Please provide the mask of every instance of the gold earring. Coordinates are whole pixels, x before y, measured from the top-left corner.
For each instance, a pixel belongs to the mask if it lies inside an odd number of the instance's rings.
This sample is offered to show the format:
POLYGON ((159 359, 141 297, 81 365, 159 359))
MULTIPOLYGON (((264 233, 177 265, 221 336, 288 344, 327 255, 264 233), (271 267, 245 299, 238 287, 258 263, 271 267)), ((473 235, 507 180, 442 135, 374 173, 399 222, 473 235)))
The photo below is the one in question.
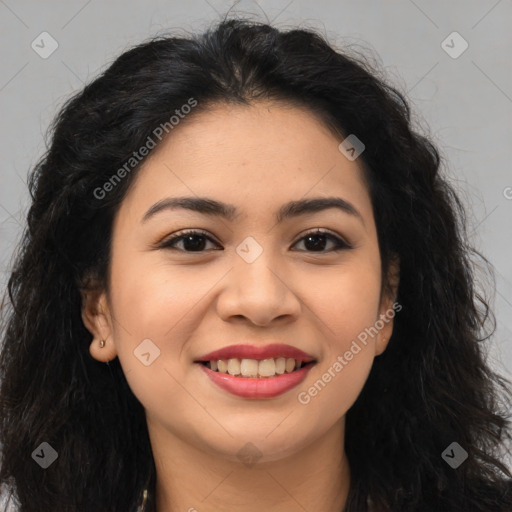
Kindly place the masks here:
POLYGON ((100 340, 100 348, 103 348, 105 346, 105 342, 104 340, 100 340))

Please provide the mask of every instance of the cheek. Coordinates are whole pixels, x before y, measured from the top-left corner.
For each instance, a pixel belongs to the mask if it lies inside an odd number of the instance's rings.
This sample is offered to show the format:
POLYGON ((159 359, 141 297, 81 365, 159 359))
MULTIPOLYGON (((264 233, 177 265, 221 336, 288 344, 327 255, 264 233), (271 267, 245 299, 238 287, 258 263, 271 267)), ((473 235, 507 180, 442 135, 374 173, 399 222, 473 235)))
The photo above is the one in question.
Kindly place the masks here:
POLYGON ((380 292, 381 285, 379 267, 373 264, 361 265, 354 264, 331 274, 325 281, 317 280, 316 292, 312 291, 308 296, 310 301, 309 306, 318 318, 315 322, 322 333, 323 340, 320 363, 310 373, 307 387, 300 387, 297 398, 299 403, 324 415, 324 420, 335 421, 351 407, 362 389, 371 369, 375 355, 374 339, 376 334, 375 325, 378 319, 380 292))
POLYGON ((142 403, 163 401, 168 402, 181 388, 171 375, 175 376, 181 382, 183 369, 189 361, 185 361, 186 353, 182 350, 198 323, 197 317, 201 309, 201 301, 218 277, 210 275, 208 280, 193 279, 192 274, 178 267, 172 269, 172 276, 169 268, 160 264, 148 265, 132 255, 132 259, 120 257, 114 260, 111 282, 111 289, 114 342, 119 360, 128 381, 134 393, 142 403))
POLYGON ((374 360, 375 354, 374 338, 376 333, 374 327, 377 320, 380 294, 380 275, 373 267, 361 272, 340 272, 337 279, 332 280, 330 285, 322 287, 322 292, 318 293, 315 312, 319 319, 317 325, 322 329, 323 339, 321 361, 310 373, 307 387, 302 387, 298 390, 297 399, 300 404, 310 410, 312 417, 322 416, 321 424, 332 424, 347 412, 356 400, 366 382, 374 360))
POLYGON ((308 301, 307 305, 318 319, 317 325, 324 335, 326 340, 325 347, 330 353, 324 355, 333 358, 350 348, 351 340, 356 339, 359 334, 375 324, 379 313, 381 282, 380 268, 371 261, 347 265, 327 273, 317 273, 312 283, 308 277, 307 293, 304 294, 304 299, 308 301))
POLYGON ((195 277, 194 273, 184 267, 177 266, 171 267, 160 262, 152 262, 150 258, 142 256, 138 258, 134 255, 130 258, 119 257, 113 266, 112 279, 112 301, 115 305, 114 313, 117 321, 116 332, 122 340, 129 331, 132 341, 150 338, 168 344, 169 340, 176 339, 175 332, 182 322, 187 323, 187 317, 193 316, 194 307, 205 295, 217 277, 204 274, 205 279, 195 277))

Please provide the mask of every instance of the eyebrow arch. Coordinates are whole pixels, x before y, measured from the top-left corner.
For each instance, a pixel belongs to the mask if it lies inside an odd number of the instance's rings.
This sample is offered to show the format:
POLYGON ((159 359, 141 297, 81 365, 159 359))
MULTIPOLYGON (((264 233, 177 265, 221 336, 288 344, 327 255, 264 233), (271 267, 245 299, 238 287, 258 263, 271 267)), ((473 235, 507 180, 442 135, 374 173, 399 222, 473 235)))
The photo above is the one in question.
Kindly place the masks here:
MULTIPOLYGON (((162 199, 150 207, 143 217, 140 223, 144 223, 159 212, 166 210, 172 210, 181 208, 194 211, 205 215, 221 217, 230 221, 234 220, 238 217, 239 213, 235 205, 220 202, 210 198, 202 197, 176 197, 162 199)), ((339 197, 319 197, 317 198, 303 199, 289 202, 283 205, 276 214, 276 222, 280 223, 284 220, 303 215, 317 212, 332 208, 337 208, 343 212, 358 218, 364 226, 364 220, 360 212, 349 202, 339 197)))

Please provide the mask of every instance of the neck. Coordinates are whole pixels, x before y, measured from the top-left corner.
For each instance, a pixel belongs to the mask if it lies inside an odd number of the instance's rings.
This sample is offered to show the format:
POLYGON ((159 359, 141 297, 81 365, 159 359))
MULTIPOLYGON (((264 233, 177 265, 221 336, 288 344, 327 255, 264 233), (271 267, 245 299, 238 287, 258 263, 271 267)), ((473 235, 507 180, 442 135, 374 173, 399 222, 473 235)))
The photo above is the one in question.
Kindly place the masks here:
POLYGON ((322 436, 292 455, 281 459, 261 462, 253 461, 228 460, 218 455, 206 453, 148 421, 148 426, 156 469, 156 512, 174 512, 178 511, 199 512, 215 512, 226 509, 253 512, 264 510, 271 512, 296 512, 306 510, 321 510, 327 512, 341 512, 347 500, 350 484, 350 469, 344 449, 344 418, 341 423, 336 423, 322 436))

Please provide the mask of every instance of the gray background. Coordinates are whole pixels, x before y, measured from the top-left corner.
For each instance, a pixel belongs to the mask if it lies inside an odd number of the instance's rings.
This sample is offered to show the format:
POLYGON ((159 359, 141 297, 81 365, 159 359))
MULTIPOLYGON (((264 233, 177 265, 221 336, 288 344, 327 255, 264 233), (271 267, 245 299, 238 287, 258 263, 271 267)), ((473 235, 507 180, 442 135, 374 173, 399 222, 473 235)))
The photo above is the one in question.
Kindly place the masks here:
MULTIPOLYGON (((229 10, 260 20, 268 19, 281 28, 299 26, 319 29, 335 45, 354 44, 372 51, 385 70, 388 80, 407 95, 413 107, 416 127, 435 140, 444 159, 444 167, 467 204, 473 244, 487 256, 494 266, 497 286, 493 301, 497 320, 497 330, 489 346, 491 364, 508 378, 512 377, 512 232, 511 228, 512 199, 511 145, 512 141, 512 77, 510 61, 512 46, 512 4, 510 0, 452 1, 398 0, 392 1, 268 0, 235 2, 222 0, 162 1, 30 1, 0 0, 0 38, 3 59, 0 74, 1 136, 0 201, 0 289, 5 289, 12 253, 20 235, 28 204, 26 175, 45 150, 45 133, 51 120, 66 99, 108 66, 121 52, 151 35, 171 30, 182 34, 202 30, 229 10), (58 42, 58 49, 46 59, 41 58, 30 45, 44 30, 58 42), (454 59, 442 47, 443 41, 456 30, 470 47, 454 59)), ((446 40, 455 52, 461 48, 460 40, 446 40)))

